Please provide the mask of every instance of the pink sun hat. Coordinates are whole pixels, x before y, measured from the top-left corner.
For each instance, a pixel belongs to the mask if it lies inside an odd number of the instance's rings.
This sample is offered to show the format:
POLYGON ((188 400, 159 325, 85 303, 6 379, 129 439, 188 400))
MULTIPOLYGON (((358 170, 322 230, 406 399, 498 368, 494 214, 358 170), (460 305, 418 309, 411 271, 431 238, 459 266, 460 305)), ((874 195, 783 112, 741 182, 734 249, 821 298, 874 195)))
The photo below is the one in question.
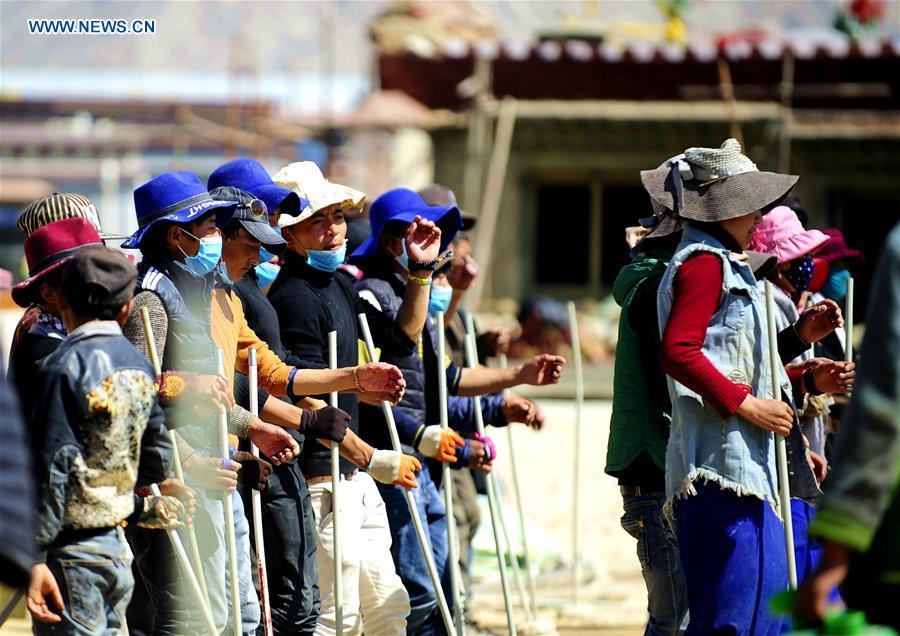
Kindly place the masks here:
POLYGON ((814 229, 808 230, 804 229, 795 212, 786 206, 778 206, 763 216, 752 237, 749 249, 755 251, 775 255, 779 263, 785 263, 814 253, 820 249, 830 240, 829 236, 818 230, 814 229))

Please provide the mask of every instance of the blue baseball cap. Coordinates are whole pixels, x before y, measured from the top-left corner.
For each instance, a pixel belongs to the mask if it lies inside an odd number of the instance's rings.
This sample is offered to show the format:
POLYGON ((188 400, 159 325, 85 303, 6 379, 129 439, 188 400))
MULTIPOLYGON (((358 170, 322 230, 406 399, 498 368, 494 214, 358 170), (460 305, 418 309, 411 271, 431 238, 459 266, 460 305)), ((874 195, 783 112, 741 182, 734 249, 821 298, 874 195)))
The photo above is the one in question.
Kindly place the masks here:
POLYGON ((249 193, 266 203, 269 213, 273 213, 277 208, 281 212, 294 216, 298 215, 308 205, 308 201, 299 196, 295 191, 277 186, 264 167, 257 161, 251 158, 241 157, 228 162, 219 167, 209 176, 207 187, 211 191, 221 187, 230 186, 249 193))
POLYGON ((417 215, 434 222, 441 230, 441 251, 445 251, 462 225, 461 213, 456 205, 429 206, 420 195, 410 189, 398 188, 387 191, 376 199, 371 206, 369 217, 372 232, 370 237, 359 246, 352 254, 352 258, 372 256, 378 253, 381 237, 387 224, 393 222, 411 224, 417 215))
POLYGON ((212 211, 234 204, 212 199, 198 176, 190 172, 173 172, 164 173, 152 179, 135 190, 133 195, 138 226, 138 230, 122 243, 121 247, 129 249, 138 249, 146 233, 153 225, 161 221, 170 221, 180 223, 189 223, 212 211))

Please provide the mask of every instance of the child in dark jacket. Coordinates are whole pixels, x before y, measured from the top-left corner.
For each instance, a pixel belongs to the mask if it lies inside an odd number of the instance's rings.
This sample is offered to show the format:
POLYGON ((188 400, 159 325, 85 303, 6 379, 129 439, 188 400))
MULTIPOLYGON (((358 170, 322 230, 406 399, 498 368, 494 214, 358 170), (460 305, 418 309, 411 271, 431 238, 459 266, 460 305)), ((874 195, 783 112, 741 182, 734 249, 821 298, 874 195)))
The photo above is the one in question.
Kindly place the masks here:
POLYGON ((122 619, 134 585, 131 570, 132 555, 123 535, 122 522, 136 513, 139 519, 156 514, 157 507, 150 500, 145 513, 135 510, 134 488, 163 480, 170 469, 172 450, 165 432, 163 414, 157 402, 154 372, 144 357, 123 337, 120 325, 128 317, 137 271, 123 254, 99 246, 82 248, 65 266, 62 275, 61 317, 69 334, 56 351, 48 357, 38 377, 32 432, 39 503, 37 538, 41 561, 33 566, 27 602, 36 634, 113 634, 125 630, 122 619))

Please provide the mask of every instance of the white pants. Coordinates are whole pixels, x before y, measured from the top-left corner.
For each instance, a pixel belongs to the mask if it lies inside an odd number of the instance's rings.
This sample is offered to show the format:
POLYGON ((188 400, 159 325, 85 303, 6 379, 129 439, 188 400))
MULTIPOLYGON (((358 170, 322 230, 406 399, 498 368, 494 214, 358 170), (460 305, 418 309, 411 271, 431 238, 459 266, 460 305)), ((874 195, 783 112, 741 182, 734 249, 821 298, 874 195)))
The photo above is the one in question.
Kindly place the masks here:
MULTIPOLYGON (((374 480, 366 472, 356 472, 351 479, 342 479, 340 485, 340 519, 342 542, 343 629, 345 634, 359 634, 365 624, 365 634, 374 636, 391 635, 403 636, 406 632, 406 618, 410 610, 409 597, 396 571, 390 551, 391 539, 385 507, 374 480)), ((328 482, 308 485, 318 530, 317 559, 321 608, 315 632, 317 636, 329 636, 335 633, 336 618, 334 592, 332 484, 328 482)))

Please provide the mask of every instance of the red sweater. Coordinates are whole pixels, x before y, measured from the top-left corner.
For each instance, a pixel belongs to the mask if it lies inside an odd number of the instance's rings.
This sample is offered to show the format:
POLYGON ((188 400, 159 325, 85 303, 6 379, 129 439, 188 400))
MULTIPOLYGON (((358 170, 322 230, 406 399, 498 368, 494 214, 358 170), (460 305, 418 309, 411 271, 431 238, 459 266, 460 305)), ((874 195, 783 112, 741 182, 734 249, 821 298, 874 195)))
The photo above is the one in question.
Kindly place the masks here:
POLYGON ((681 265, 675 277, 673 288, 674 300, 661 342, 660 363, 666 374, 698 394, 725 418, 734 414, 748 393, 750 388, 733 383, 716 368, 703 353, 701 348, 705 340, 707 328, 719 303, 723 281, 722 265, 719 257, 708 253, 702 253, 689 259, 681 265))

